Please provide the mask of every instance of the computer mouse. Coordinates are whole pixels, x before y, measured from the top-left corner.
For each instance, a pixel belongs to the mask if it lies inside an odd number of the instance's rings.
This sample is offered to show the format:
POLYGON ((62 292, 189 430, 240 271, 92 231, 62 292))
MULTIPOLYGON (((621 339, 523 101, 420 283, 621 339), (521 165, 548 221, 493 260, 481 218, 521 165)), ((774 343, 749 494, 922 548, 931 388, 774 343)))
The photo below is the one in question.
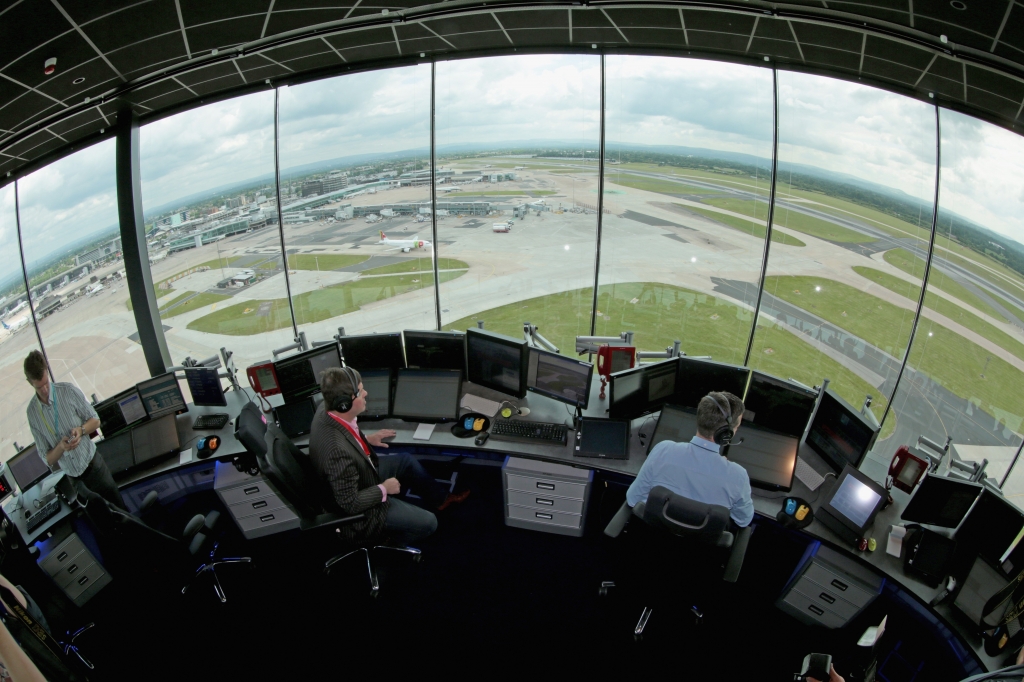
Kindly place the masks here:
POLYGON ((474 417, 466 417, 463 423, 463 428, 467 430, 472 430, 474 425, 474 417))
POLYGON ((483 432, 474 441, 477 446, 481 446, 486 442, 489 437, 489 432, 483 432))
POLYGON ((213 455, 219 447, 221 438, 215 436, 201 437, 197 442, 197 457, 200 459, 206 459, 213 455))
POLYGON ((473 422, 472 429, 476 431, 480 431, 484 428, 485 418, 478 418, 473 422))
POLYGON ((877 541, 873 537, 868 539, 868 550, 874 552, 877 548, 877 541))
POLYGON ((799 521, 804 520, 810 510, 810 508, 805 505, 800 505, 795 514, 795 518, 799 521))
POLYGON ((796 510, 796 501, 792 498, 786 499, 785 508, 785 513, 789 515, 793 515, 796 510))

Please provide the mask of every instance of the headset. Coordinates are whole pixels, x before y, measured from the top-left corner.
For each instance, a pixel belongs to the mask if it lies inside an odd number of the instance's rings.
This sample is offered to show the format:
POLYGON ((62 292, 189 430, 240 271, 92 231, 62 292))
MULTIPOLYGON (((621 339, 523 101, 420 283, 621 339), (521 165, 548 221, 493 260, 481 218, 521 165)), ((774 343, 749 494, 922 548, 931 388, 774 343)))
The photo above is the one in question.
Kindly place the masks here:
POLYGON ((726 421, 724 425, 720 426, 713 434, 713 441, 720 446, 728 446, 731 442, 735 432, 732 428, 731 421, 731 413, 723 408, 718 396, 722 394, 709 393, 708 396, 712 399, 726 421))
POLYGON ((348 367, 344 367, 340 368, 346 375, 354 391, 354 393, 347 397, 342 396, 337 398, 330 407, 334 411, 341 413, 345 413, 351 410, 354 402, 358 395, 358 382, 354 371, 348 367))

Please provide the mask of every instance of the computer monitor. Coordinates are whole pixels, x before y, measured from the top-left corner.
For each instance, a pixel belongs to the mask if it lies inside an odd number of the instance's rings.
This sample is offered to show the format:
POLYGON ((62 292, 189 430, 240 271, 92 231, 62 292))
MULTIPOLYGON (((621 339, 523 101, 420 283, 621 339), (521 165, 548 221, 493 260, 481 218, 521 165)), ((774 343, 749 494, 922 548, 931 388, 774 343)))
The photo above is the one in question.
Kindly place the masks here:
POLYGON ((400 332, 395 333, 343 336, 339 338, 341 349, 341 354, 346 366, 362 371, 363 368, 389 368, 397 370, 406 367, 402 344, 402 336, 400 332))
POLYGON ((169 372, 141 382, 136 386, 148 416, 153 419, 169 414, 180 414, 188 410, 176 376, 174 372, 169 372))
POLYGON ((878 432, 870 422, 841 398, 827 389, 822 396, 817 411, 811 423, 806 442, 817 453, 838 473, 848 464, 858 469, 866 454, 874 444, 878 432))
POLYGON ((214 368, 198 367, 189 367, 184 370, 194 405, 199 406, 226 406, 226 398, 221 383, 218 370, 214 368))
POLYGON ((1000 495, 988 489, 983 489, 977 501, 958 529, 955 536, 958 544, 975 549, 979 555, 998 566, 1004 555, 1024 527, 1024 513, 1000 495))
POLYGON ((709 393, 715 391, 725 391, 742 398, 747 384, 750 372, 748 368, 684 356, 678 359, 679 367, 676 388, 671 403, 680 407, 696 410, 701 399, 709 393))
POLYGON ((983 488, 981 484, 929 474, 924 479, 901 514, 902 520, 948 528, 956 528, 963 520, 983 488))
POLYGON ((467 378, 469 382, 519 398, 525 397, 526 392, 526 372, 528 360, 528 349, 526 341, 471 327, 466 333, 467 363, 467 378))
POLYGON ((461 393, 461 372, 456 370, 399 369, 394 395, 393 416, 407 421, 428 422, 452 421, 458 418, 459 404, 461 393))
POLYGON ((584 417, 581 422, 575 446, 574 456, 623 460, 628 459, 628 451, 630 431, 630 425, 628 421, 620 420, 584 417))
POLYGON ((180 445, 175 419, 173 415, 168 415, 140 425, 132 429, 131 434, 134 453, 134 465, 138 466, 165 456, 178 453, 180 445))
POLYGON ((360 371, 363 387, 367 394, 366 399, 366 408, 363 414, 359 415, 360 420, 377 420, 389 417, 392 413, 392 389, 394 382, 394 370, 388 369, 369 369, 360 371))
POLYGON ((745 410, 744 421, 791 436, 802 437, 812 414, 817 396, 817 392, 787 381, 754 371, 744 401, 745 410))
POLYGON ((611 375, 611 384, 609 404, 609 417, 613 419, 633 419, 656 411, 671 400, 675 394, 679 365, 676 358, 657 363, 645 365, 611 375))
POLYGON ((274 363, 275 370, 283 397, 286 402, 299 401, 320 391, 321 372, 333 367, 341 367, 341 359, 336 344, 317 347, 280 360, 274 363))
POLYGON ((27 491, 51 473, 49 468, 38 452, 36 445, 32 444, 22 450, 6 463, 18 488, 23 492, 27 491))
POLYGON ((829 496, 819 509, 817 519, 843 539, 852 544, 865 535, 865 530, 871 526, 877 513, 887 500, 888 494, 884 488, 861 472, 847 465, 839 477, 829 496))
POLYGON ((312 397, 308 397, 299 401, 285 404, 275 408, 274 413, 279 426, 284 433, 290 438, 295 438, 310 433, 312 420, 315 413, 315 408, 312 397))
POLYGON ((127 431, 95 443, 97 450, 102 456, 104 462, 115 477, 126 472, 134 466, 134 458, 131 432, 127 431))
POLYGON ((583 410, 588 407, 591 380, 593 372, 593 364, 555 353, 530 347, 527 377, 527 390, 540 394, 571 405, 579 405, 583 410))
POLYGON ((457 369, 462 371, 465 377, 466 353, 465 334, 461 332, 443 331, 421 331, 407 330, 403 332, 407 368, 436 369, 457 369))
POLYGON ((137 388, 134 386, 122 392, 97 404, 95 408, 101 423, 101 430, 105 438, 111 436, 133 424, 146 418, 147 414, 137 388))

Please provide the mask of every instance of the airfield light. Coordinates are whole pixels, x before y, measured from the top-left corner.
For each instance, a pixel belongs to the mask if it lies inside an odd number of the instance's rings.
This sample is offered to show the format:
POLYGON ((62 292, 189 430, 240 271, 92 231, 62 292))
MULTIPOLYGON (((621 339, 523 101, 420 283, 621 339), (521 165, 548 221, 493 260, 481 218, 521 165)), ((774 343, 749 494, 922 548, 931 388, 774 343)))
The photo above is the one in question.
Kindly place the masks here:
POLYGON ((821 291, 821 287, 820 286, 816 286, 815 289, 816 292, 820 292, 821 291))
POLYGON ((691 257, 691 262, 694 263, 697 261, 696 257, 691 257))

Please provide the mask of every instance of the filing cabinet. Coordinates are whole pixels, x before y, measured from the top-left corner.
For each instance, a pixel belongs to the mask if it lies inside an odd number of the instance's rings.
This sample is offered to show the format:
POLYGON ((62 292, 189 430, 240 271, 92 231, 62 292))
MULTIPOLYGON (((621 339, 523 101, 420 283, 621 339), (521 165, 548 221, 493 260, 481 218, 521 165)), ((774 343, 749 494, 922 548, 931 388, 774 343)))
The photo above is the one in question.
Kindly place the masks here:
POLYGON ((820 625, 830 629, 837 629, 844 626, 872 602, 880 593, 884 582, 883 578, 849 558, 824 546, 817 545, 797 569, 777 603, 779 608, 805 623, 820 625))
POLYGON ((262 474, 253 475, 238 471, 231 463, 217 462, 214 488, 222 502, 246 538, 251 539, 299 528, 299 516, 262 474))
POLYGON ((578 537, 584 534, 584 524, 594 471, 557 464, 512 457, 507 457, 503 466, 503 483, 505 523, 509 526, 578 537))
POLYGON ((39 558, 38 564, 43 571, 48 574, 74 603, 79 606, 83 605, 112 580, 110 576, 75 533, 71 533, 44 557, 39 558))

